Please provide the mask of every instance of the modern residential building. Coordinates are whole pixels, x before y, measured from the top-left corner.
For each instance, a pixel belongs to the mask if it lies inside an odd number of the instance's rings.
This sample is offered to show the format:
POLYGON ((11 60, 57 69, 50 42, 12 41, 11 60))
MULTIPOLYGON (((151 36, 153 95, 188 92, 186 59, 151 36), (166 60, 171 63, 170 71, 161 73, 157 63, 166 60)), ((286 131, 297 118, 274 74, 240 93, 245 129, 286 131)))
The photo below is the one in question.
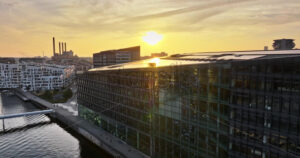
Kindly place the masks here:
POLYGON ((78 94, 79 116, 94 123, 139 150, 152 157, 195 158, 223 157, 242 158, 254 157, 265 158, 300 157, 300 50, 285 50, 283 51, 259 51, 202 53, 188 54, 179 54, 164 58, 158 58, 92 69, 78 78, 78 94))
POLYGON ((46 62, 47 64, 69 66, 74 66, 76 72, 83 72, 87 71, 92 68, 92 63, 91 59, 90 61, 86 58, 84 58, 75 56, 71 58, 57 58, 50 60, 49 60, 46 62))
POLYGON ((104 51, 97 53, 93 54, 93 64, 94 68, 105 66, 112 65, 129 62, 131 61, 135 61, 140 59, 140 46, 135 46, 137 47, 133 47, 115 50, 110 50, 104 51))
POLYGON ((64 66, 44 64, 36 63, 31 63, 17 62, 13 64, 0 63, 0 88, 21 88, 26 91, 38 90, 45 89, 58 89, 67 86, 71 83, 74 78, 74 66, 64 66))

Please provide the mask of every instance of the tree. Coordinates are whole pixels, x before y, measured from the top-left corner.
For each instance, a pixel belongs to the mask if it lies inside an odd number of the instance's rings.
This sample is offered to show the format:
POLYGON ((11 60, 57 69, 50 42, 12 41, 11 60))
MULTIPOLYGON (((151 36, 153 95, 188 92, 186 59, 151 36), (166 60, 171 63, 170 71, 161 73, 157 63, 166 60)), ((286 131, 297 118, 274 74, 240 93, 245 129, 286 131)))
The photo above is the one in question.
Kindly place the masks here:
POLYGON ((25 89, 27 90, 25 91, 29 91, 31 89, 31 85, 27 85, 25 89))
POLYGON ((68 90, 64 91, 63 96, 66 100, 67 99, 71 98, 73 94, 72 93, 71 89, 66 89, 68 90))

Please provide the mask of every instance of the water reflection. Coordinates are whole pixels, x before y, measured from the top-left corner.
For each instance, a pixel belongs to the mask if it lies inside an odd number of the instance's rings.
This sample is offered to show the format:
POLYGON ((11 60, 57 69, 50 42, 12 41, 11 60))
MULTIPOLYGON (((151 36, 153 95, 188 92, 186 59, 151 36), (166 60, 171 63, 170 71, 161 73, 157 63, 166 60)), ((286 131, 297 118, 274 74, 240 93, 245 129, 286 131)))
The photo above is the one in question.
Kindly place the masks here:
MULTIPOLYGON (((4 133, 2 130, 2 121, 0 121, 0 157, 6 157, 4 158, 15 157, 62 157, 75 157, 80 158, 103 157, 103 158, 110 157, 109 155, 89 142, 85 139, 71 131, 65 130, 63 125, 53 121, 46 115, 36 115, 32 116, 22 117, 18 118, 6 119, 5 122, 6 131, 4 133)), ((33 105, 29 102, 24 102, 20 100, 15 96, 11 95, 0 94, 0 114, 9 114, 21 112, 26 112, 39 110, 33 105)))

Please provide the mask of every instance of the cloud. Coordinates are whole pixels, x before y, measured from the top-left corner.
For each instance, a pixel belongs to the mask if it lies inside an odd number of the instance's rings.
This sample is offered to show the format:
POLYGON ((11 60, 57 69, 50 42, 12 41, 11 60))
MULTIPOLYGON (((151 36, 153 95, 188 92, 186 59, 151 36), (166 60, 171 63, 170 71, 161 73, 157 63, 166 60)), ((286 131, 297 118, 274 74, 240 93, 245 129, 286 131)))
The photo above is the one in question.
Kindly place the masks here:
POLYGON ((217 1, 210 3, 194 6, 177 9, 164 12, 151 14, 147 15, 138 16, 132 17, 126 20, 136 21, 152 19, 157 18, 163 18, 177 15, 182 14, 198 11, 200 11, 214 8, 219 7, 223 7, 231 4, 242 3, 249 1, 254 1, 252 0, 242 0, 244 1, 238 0, 233 0, 229 1, 217 1))
POLYGON ((272 26, 276 26, 285 25, 291 23, 300 22, 300 11, 299 9, 300 5, 300 1, 295 1, 291 0, 290 3, 281 3, 284 1, 278 0, 274 0, 270 3, 272 1, 266 0, 268 1, 258 1, 258 2, 248 6, 244 6, 241 8, 235 9, 234 11, 223 14, 217 18, 208 22, 214 22, 218 25, 225 26, 223 27, 230 26, 244 26, 249 27, 257 25, 272 26), (237 15, 238 12, 238 17, 237 15))
MULTIPOLYGON (((13 41, 26 41, 31 37, 38 39, 41 37, 46 38, 54 36, 61 36, 56 38, 77 39, 102 38, 112 42, 122 39, 136 38, 146 31, 155 30, 164 34, 173 33, 188 34, 196 36, 204 34, 208 32, 216 35, 226 33, 248 33, 252 31, 260 33, 265 32, 271 34, 278 30, 284 34, 283 28, 299 32, 296 26, 300 26, 300 1, 298 0, 203 0, 153 0, 149 1, 133 0, 44 0, 29 0, 25 1, 15 0, 0 0, 0 34, 2 38, 0 42, 13 41)), ((30 52, 27 48, 26 52, 30 52)))
MULTIPOLYGON (((195 5, 178 9, 175 9, 162 12, 138 16, 112 16, 101 14, 92 15, 92 14, 83 15, 83 18, 70 21, 66 22, 57 21, 55 22, 58 26, 75 30, 82 31, 99 31, 103 30, 103 32, 108 31, 121 31, 131 33, 138 30, 142 30, 149 29, 150 26, 156 28, 170 32, 170 31, 199 30, 196 26, 194 30, 189 26, 190 24, 195 25, 206 19, 213 17, 224 12, 229 9, 231 5, 248 2, 254 0, 241 1, 237 0, 227 1, 222 1, 218 0, 207 3, 202 3, 195 5), (163 26, 157 26, 149 24, 145 24, 145 21, 155 21, 155 23, 160 23, 162 18, 169 18, 170 24, 163 26), (178 25, 178 21, 182 21, 184 26, 178 25), (176 18, 175 23, 173 18, 176 18), (174 27, 171 25, 177 25, 174 27), (187 14, 189 16, 185 16, 187 14), (179 16, 183 16, 183 18, 179 16)), ((96 6, 100 4, 93 1, 91 2, 92 6, 96 6)), ((164 4, 171 3, 171 1, 158 1, 164 4)), ((119 4, 117 1, 116 4, 110 4, 110 7, 119 4)), ((146 5, 146 8, 153 5, 146 5)), ((182 2, 181 0, 176 2, 182 2)), ((89 2, 87 6, 90 6, 89 2)), ((151 7, 147 10, 151 10, 151 7)), ((131 4, 133 1, 130 1, 131 4)), ((69 13, 72 14, 72 12, 69 13)))
MULTIPOLYGON (((77 33, 76 34, 117 31, 128 32, 139 31, 147 29, 150 27, 161 29, 167 31, 196 31, 206 26, 207 25, 200 23, 208 19, 217 17, 226 12, 230 12, 242 6, 240 13, 245 8, 257 5, 252 2, 262 3, 262 0, 224 0, 200 1, 194 0, 186 2, 179 0, 154 0, 151 2, 142 2, 138 0, 78 0, 68 0, 64 1, 56 0, 47 0, 43 1, 35 0, 29 1, 31 2, 25 1, 20 4, 23 8, 15 9, 13 15, 11 15, 11 26, 24 31, 40 33, 44 31, 45 33, 54 32, 63 32, 67 34, 77 33), (157 12, 157 10, 165 10, 163 11, 157 12), (48 29, 42 29, 46 26, 48 29)), ((221 22, 228 21, 227 24, 235 24, 236 17, 230 17, 230 16, 220 20, 221 22)), ((264 17, 256 17, 249 20, 257 22, 264 17)), ((249 12, 249 16, 257 13, 249 12)), ((241 19, 241 25, 245 20, 241 19)))

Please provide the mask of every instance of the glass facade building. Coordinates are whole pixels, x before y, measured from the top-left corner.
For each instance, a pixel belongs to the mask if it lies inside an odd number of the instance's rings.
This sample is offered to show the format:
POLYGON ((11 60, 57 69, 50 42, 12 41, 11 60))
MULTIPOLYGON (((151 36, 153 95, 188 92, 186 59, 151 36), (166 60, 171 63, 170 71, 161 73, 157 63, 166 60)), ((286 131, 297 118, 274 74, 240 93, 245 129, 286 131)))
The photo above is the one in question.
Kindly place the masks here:
POLYGON ((300 50, 291 50, 289 51, 267 51, 202 53, 175 55, 165 58, 140 61, 94 69, 78 77, 78 100, 80 117, 88 120, 119 138, 135 148, 152 157, 196 158, 207 157, 258 157, 263 158, 278 157, 300 157, 300 110, 299 106, 300 78, 300 50))

